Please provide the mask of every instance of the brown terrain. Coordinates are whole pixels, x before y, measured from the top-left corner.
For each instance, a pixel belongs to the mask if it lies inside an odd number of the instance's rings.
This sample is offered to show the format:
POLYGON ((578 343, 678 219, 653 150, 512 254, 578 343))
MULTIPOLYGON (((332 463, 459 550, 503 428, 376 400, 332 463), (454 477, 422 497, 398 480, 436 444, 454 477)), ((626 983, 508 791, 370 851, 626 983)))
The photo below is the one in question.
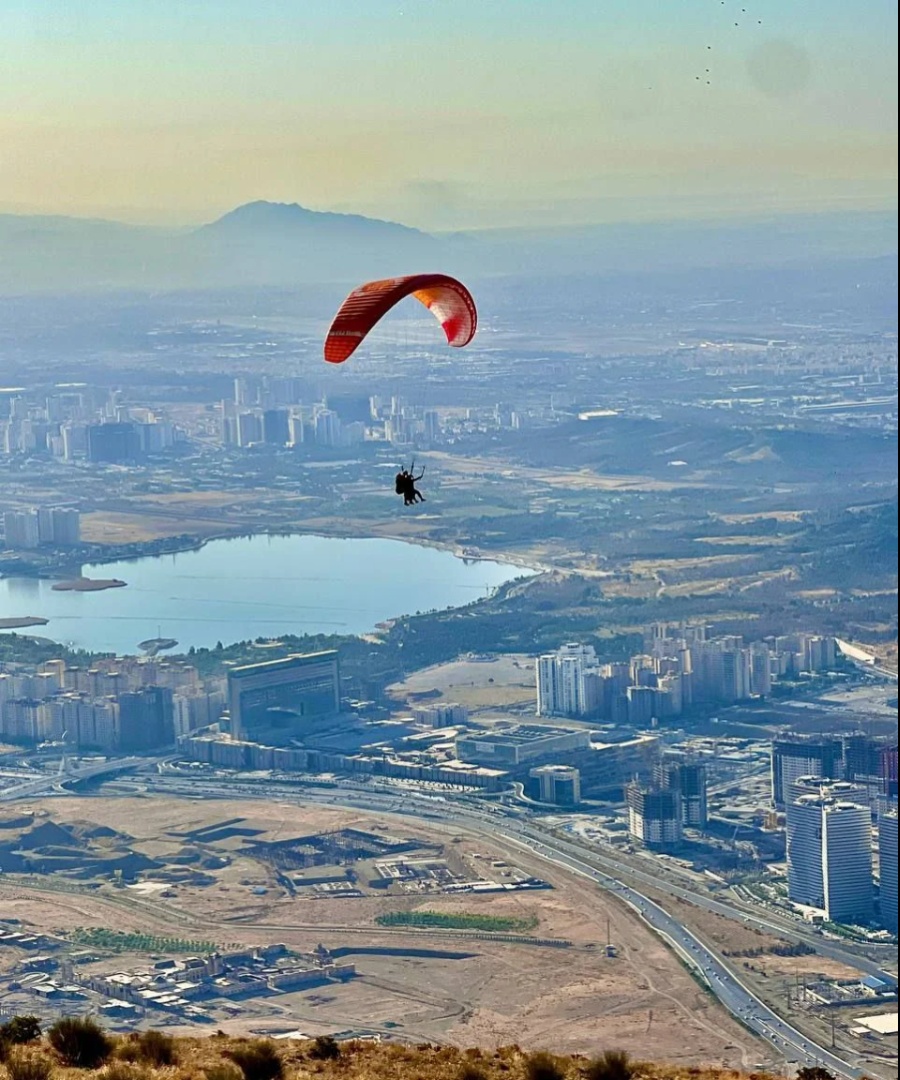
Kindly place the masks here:
MULTIPOLYGON (((547 1077, 562 1080, 584 1080, 596 1059, 545 1052, 529 1053, 515 1044, 493 1050, 466 1049, 422 1043, 416 1047, 349 1040, 334 1048, 308 1039, 294 1038, 266 1043, 273 1051, 284 1080, 412 1080, 525 1080, 547 1077)), ((158 1040, 144 1051, 138 1038, 113 1038, 109 1062, 99 1074, 109 1080, 227 1080, 253 1080, 252 1064, 238 1068, 242 1053, 260 1046, 260 1042, 218 1034, 204 1038, 158 1040), (161 1042, 173 1063, 163 1066, 148 1063, 138 1055, 161 1056, 161 1042)), ((748 1074, 720 1068, 698 1069, 634 1060, 626 1063, 625 1072, 608 1075, 630 1080, 745 1080, 748 1074)), ((96 1072, 68 1067, 46 1040, 12 1048, 7 1055, 11 1063, 47 1063, 55 1080, 79 1080, 96 1072)), ((752 1073, 753 1080, 769 1080, 768 1073, 752 1073)))
MULTIPOLYGON (((532 1048, 551 1045, 560 1052, 591 1054, 609 1045, 683 1066, 747 1067, 766 1058, 766 1048, 737 1023, 702 990, 663 943, 613 897, 532 855, 497 841, 403 819, 284 804, 147 798, 69 798, 17 810, 25 832, 48 820, 90 837, 92 858, 119 858, 122 850, 153 861, 132 884, 111 884, 109 871, 98 870, 93 891, 60 876, 0 875, 0 911, 32 932, 70 933, 84 927, 172 935, 227 947, 282 942, 294 951, 377 946, 453 951, 465 956, 352 955, 359 977, 321 992, 297 991, 256 1002, 245 1014, 217 1024, 232 1035, 301 1029, 310 1036, 359 1027, 402 1040, 493 1048, 513 1043, 532 1048), (203 841, 184 836, 233 819, 255 844, 353 829, 410 839, 421 849, 405 857, 440 859, 457 879, 480 880, 518 873, 543 878, 552 889, 493 894, 445 894, 431 882, 370 888, 378 859, 352 863, 361 896, 340 897, 299 887, 292 896, 278 881, 272 863, 247 852, 246 835, 203 841), (377 915, 412 911, 513 918, 527 941, 457 929, 377 926, 377 915), (618 948, 616 959, 605 957, 607 933, 618 948), (565 947, 540 944, 539 939, 569 942, 565 947), (189 865, 171 860, 201 858, 189 865)), ((93 973, 132 970, 147 963, 146 956, 121 952, 89 965, 93 973)), ((346 873, 347 863, 337 867, 318 865, 302 874, 346 873)), ((16 960, 15 949, 0 950, 0 973, 16 960)))

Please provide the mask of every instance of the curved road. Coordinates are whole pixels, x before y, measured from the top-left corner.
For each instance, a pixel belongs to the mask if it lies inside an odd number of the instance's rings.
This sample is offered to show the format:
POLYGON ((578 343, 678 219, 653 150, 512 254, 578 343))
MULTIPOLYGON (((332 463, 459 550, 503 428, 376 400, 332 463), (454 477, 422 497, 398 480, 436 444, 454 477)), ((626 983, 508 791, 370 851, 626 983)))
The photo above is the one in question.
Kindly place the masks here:
MULTIPOLYGON (((446 824, 468 825, 486 832, 502 832, 504 839, 595 882, 599 887, 616 894, 633 907, 654 930, 668 940, 685 962, 703 977, 713 994, 742 1024, 768 1042, 783 1060, 807 1066, 823 1065, 841 1080, 858 1080, 862 1072, 800 1032, 759 999, 740 977, 711 949, 657 904, 639 891, 606 871, 606 867, 618 869, 624 874, 734 919, 745 918, 726 905, 703 897, 594 852, 587 856, 574 844, 538 830, 498 805, 490 810, 466 807, 442 797, 411 797, 409 792, 390 793, 358 786, 343 787, 340 791, 293 790, 290 794, 305 800, 433 819, 446 824)), ((171 777, 159 787, 174 789, 173 794, 202 788, 223 798, 260 797, 261 792, 248 785, 206 784, 196 780, 171 777)), ((867 963, 834 947, 843 961, 864 969, 867 963)), ((783 934, 783 928, 748 916, 746 920, 783 934)), ((282 801, 290 796, 281 790, 276 794, 268 784, 270 796, 282 801)), ((828 943, 816 941, 816 948, 824 954, 828 943)), ((879 972, 877 965, 870 964, 873 973, 879 972)))
POLYGON ((638 911, 648 924, 670 941, 688 964, 703 976, 712 991, 722 1004, 746 1026, 768 1041, 782 1058, 803 1065, 823 1065, 839 1077, 855 1080, 864 1074, 795 1029, 761 1001, 717 955, 656 903, 630 887, 549 844, 532 838, 532 843, 525 846, 553 862, 591 879, 606 890, 616 893, 638 911))

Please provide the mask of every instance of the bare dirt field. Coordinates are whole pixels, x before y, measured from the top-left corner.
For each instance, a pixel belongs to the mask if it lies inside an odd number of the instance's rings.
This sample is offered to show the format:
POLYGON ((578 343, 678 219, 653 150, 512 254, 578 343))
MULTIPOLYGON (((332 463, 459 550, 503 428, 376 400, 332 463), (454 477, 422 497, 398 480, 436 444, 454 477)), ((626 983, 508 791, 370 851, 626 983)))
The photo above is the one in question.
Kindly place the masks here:
MULTIPOLYGON (((185 840, 173 835, 241 818, 240 827, 261 830, 253 839, 286 839, 350 826, 395 837, 412 837, 443 849, 447 861, 481 875, 497 861, 546 879, 554 888, 540 892, 453 896, 410 892, 373 893, 349 899, 288 894, 275 880, 270 867, 241 853, 233 836, 215 847, 232 859, 226 868, 209 871, 212 885, 176 884, 170 896, 105 884, 93 896, 22 888, 6 876, 0 882, 0 909, 38 931, 69 930, 79 926, 151 931, 223 943, 261 944, 278 940, 301 952, 323 942, 329 949, 382 946, 465 952, 468 958, 350 955, 361 977, 347 983, 254 1001, 226 1027, 237 1032, 298 1028, 316 1034, 360 1026, 411 1039, 486 1046, 514 1043, 588 1054, 608 1044, 678 1063, 752 1064, 766 1051, 703 992, 661 941, 615 899, 522 850, 505 847, 504 842, 400 818, 273 803, 183 800, 166 798, 78 798, 39 803, 58 821, 90 821, 131 835, 133 850, 157 857, 172 853, 185 840), (382 928, 374 923, 378 913, 423 910, 536 919, 535 936, 570 940, 567 949, 489 939, 465 932, 382 928), (604 957, 607 932, 620 949, 617 959, 604 957)), ((103 962, 120 971, 125 957, 115 956, 103 962)), ((360 881, 371 875, 367 867, 359 866, 360 881)))
POLYGON ((168 517, 156 516, 150 513, 137 513, 99 511, 82 514, 81 532, 83 543, 116 544, 143 543, 187 534, 201 538, 214 535, 231 526, 226 522, 195 519, 187 515, 183 517, 168 517))
POLYGON ((646 476, 601 475, 588 469, 573 471, 553 471, 519 465, 512 465, 508 462, 487 457, 459 457, 436 451, 421 455, 425 459, 439 462, 442 470, 450 474, 496 476, 540 483, 569 490, 602 491, 610 492, 623 491, 668 491, 686 487, 702 487, 706 485, 662 481, 646 476))
POLYGON ((396 700, 404 700, 411 706, 436 702, 454 702, 466 706, 471 712, 511 708, 523 705, 533 706, 535 699, 534 659, 525 655, 510 654, 491 658, 490 662, 459 660, 427 668, 413 674, 403 682, 390 686, 389 691, 396 700))
POLYGON ((780 956, 768 950, 788 943, 778 937, 741 924, 670 895, 659 895, 659 899, 664 901, 667 909, 680 918, 684 925, 694 930, 706 940, 718 947, 735 967, 742 967, 765 978, 788 978, 800 975, 818 975, 838 979, 859 977, 859 971, 820 955, 780 956), (743 957, 742 952, 754 952, 759 949, 764 950, 761 955, 743 957))

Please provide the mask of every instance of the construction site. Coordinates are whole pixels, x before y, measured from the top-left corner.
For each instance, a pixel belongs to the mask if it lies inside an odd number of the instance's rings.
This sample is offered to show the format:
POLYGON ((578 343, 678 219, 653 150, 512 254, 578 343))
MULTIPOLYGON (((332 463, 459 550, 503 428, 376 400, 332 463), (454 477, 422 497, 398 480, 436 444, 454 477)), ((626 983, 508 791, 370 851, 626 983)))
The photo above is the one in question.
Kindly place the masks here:
POLYGON ((378 814, 269 802, 144 797, 45 799, 6 816, 1 834, 9 860, 29 853, 23 868, 0 874, 0 1011, 42 1016, 95 1013, 119 1031, 152 1026, 185 1033, 199 1024, 235 1033, 367 1034, 372 1037, 469 1045, 540 1045, 549 1029, 560 1046, 588 1054, 602 1037, 639 1054, 649 1038, 674 1061, 736 1065, 761 1053, 755 1039, 707 996, 653 932, 615 898, 503 840, 435 824, 378 814), (49 875, 34 871, 40 859, 54 857, 82 856, 91 875, 58 864, 49 875), (103 863, 127 856, 139 863, 107 872, 103 863))

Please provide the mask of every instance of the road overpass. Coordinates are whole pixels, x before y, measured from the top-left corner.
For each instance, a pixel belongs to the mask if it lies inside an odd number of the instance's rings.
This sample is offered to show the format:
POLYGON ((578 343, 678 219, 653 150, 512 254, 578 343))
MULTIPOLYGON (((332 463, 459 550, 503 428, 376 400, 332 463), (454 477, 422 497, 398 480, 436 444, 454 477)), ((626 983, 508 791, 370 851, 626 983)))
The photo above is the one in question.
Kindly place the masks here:
POLYGON ((65 773, 48 775, 0 790, 0 802, 9 802, 63 792, 68 785, 91 779, 158 764, 164 758, 128 757, 114 759, 72 770, 65 773))

